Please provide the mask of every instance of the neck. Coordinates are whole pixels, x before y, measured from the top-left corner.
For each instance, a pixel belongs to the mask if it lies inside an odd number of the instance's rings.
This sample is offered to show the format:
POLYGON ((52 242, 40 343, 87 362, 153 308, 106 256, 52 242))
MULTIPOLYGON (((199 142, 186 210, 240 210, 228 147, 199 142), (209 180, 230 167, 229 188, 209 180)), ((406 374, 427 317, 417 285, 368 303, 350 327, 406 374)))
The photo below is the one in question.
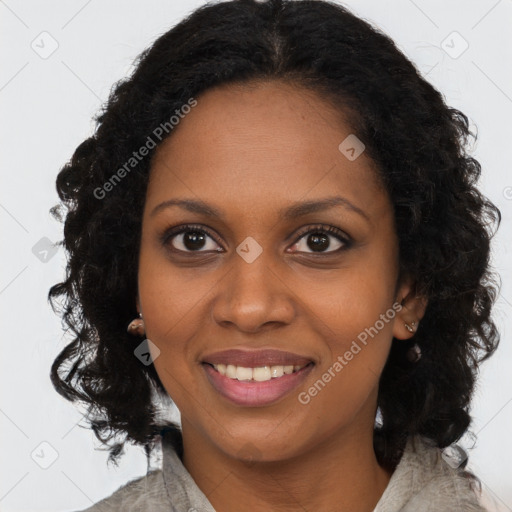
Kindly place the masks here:
POLYGON ((237 512, 241 509, 261 512, 270 510, 282 512, 301 510, 367 512, 373 511, 390 480, 392 473, 379 466, 373 448, 373 427, 363 432, 360 428, 347 432, 338 432, 294 457, 286 460, 255 462, 247 462, 231 457, 207 440, 189 423, 182 419, 183 441, 183 463, 196 483, 215 509, 220 512, 237 512))

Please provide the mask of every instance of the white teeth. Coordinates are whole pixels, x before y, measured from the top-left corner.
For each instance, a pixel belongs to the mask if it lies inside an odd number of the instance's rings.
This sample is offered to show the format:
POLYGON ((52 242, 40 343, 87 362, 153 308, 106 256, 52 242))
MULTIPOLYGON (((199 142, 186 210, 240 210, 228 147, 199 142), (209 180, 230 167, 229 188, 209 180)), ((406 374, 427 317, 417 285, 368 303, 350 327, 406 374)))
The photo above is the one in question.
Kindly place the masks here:
POLYGON ((229 364, 213 364, 213 367, 222 375, 232 379, 236 379, 240 381, 248 381, 253 380, 259 382, 269 381, 273 378, 281 377, 286 374, 290 374, 303 368, 306 365, 286 365, 266 366, 253 368, 237 366, 229 364))
POLYGON ((249 368, 237 366, 236 369, 236 379, 241 380, 251 380, 253 377, 253 372, 252 368, 249 368))
POLYGON ((271 370, 269 366, 265 366, 263 367, 257 367, 252 370, 253 377, 253 380, 261 382, 263 381, 267 381, 271 379, 271 370))
MULTIPOLYGON (((227 365, 226 370, 225 376, 230 377, 228 378, 236 379, 236 369, 237 367, 233 365, 227 365)), ((219 366, 214 365, 214 368, 218 370, 220 373, 219 366)))
POLYGON ((283 374, 284 376, 284 367, 282 366, 272 366, 270 369, 272 378, 281 377, 283 374))

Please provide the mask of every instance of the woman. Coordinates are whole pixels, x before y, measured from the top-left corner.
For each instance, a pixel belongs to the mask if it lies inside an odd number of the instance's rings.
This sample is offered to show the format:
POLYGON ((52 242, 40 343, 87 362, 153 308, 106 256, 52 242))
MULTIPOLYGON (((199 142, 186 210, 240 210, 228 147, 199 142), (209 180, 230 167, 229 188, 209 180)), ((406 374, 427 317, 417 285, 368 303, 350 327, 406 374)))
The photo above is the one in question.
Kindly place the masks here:
POLYGON ((203 6, 164 35, 142 54, 132 77, 118 83, 98 121, 96 133, 81 144, 57 178, 57 189, 66 211, 64 243, 69 255, 66 279, 50 289, 50 300, 65 297, 64 319, 76 338, 58 355, 50 373, 56 389, 66 398, 88 404, 91 428, 106 445, 118 434, 125 438, 111 446, 111 460, 119 458, 126 440, 145 447, 148 457, 161 441, 164 467, 126 485, 87 511, 128 510, 258 510, 373 511, 479 510, 477 478, 464 470, 465 461, 448 458, 441 450, 460 439, 470 425, 469 406, 479 363, 495 352, 499 336, 489 314, 497 291, 489 269, 490 226, 499 224, 499 210, 475 188, 481 165, 464 151, 469 134, 467 116, 445 104, 440 93, 427 83, 389 38, 342 7, 325 1, 241 0, 203 6), (162 418, 160 408, 172 399, 181 413, 181 428, 162 418))

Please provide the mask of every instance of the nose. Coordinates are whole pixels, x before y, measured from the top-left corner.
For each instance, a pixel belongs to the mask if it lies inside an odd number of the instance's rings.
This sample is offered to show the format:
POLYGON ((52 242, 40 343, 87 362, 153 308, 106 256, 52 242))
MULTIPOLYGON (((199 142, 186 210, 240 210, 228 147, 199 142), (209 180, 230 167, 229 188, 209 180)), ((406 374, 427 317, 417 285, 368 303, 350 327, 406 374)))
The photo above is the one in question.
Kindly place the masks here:
POLYGON ((284 326, 292 322, 296 314, 294 294, 281 275, 275 265, 270 266, 270 262, 264 251, 257 259, 249 263, 236 253, 233 258, 232 267, 218 285, 217 293, 212 308, 212 316, 215 322, 224 327, 235 326, 241 331, 249 333, 257 332, 271 324, 284 326))

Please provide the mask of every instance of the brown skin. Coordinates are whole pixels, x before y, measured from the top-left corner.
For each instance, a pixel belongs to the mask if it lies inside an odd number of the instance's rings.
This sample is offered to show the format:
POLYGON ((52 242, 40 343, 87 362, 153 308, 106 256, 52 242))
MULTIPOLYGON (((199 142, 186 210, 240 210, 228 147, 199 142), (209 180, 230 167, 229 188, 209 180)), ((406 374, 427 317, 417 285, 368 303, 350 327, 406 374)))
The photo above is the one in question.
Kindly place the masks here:
POLYGON ((426 304, 414 295, 410 279, 398 284, 398 245, 391 202, 376 176, 374 163, 364 154, 350 162, 337 147, 352 131, 336 110, 315 94, 277 81, 239 87, 225 86, 208 90, 157 151, 152 166, 143 219, 137 304, 144 317, 146 336, 162 350, 154 363, 161 381, 181 412, 184 446, 184 465, 218 512, 244 511, 372 511, 392 476, 377 463, 372 443, 379 379, 394 337, 404 340, 412 336, 403 323, 420 320, 426 304), (306 356, 316 363, 304 384, 270 406, 242 407, 229 402, 212 388, 200 363, 206 354, 230 348, 276 348, 306 356), (405 307, 305 406, 298 402, 298 394, 313 385, 350 346, 360 332, 374 324, 396 301, 405 307), (308 201, 340 195, 362 210, 367 218, 341 205, 287 221, 277 211, 299 201, 308 201), (200 255, 179 233, 163 245, 159 238, 168 228, 190 223, 210 228, 221 243, 207 235, 200 255), (343 251, 335 251, 343 244, 328 232, 330 245, 315 253, 310 234, 297 238, 298 229, 318 224, 336 227, 354 242, 343 251), (150 215, 158 203, 177 198, 201 199, 224 212, 224 220, 172 206, 150 215), (235 250, 250 235, 264 250, 250 265, 235 250))

